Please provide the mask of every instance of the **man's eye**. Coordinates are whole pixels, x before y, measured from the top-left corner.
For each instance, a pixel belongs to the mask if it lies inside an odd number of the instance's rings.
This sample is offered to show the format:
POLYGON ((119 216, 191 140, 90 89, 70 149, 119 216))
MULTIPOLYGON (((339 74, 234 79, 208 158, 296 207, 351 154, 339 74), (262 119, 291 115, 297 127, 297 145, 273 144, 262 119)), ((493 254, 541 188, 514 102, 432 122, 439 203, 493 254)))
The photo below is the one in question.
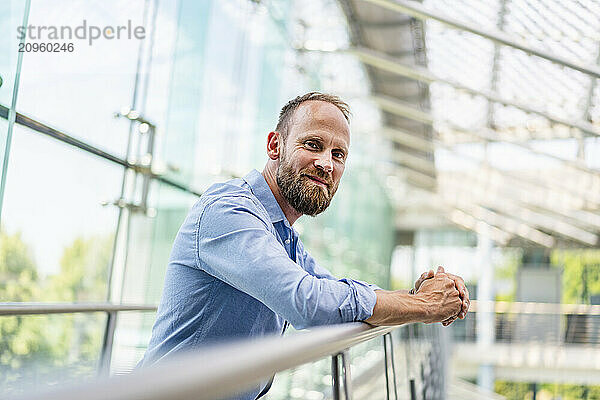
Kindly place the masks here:
POLYGON ((342 159, 344 158, 344 154, 341 152, 333 152, 333 156, 336 158, 342 159))
POLYGON ((315 142, 309 141, 305 143, 307 146, 313 149, 318 149, 319 147, 315 142))

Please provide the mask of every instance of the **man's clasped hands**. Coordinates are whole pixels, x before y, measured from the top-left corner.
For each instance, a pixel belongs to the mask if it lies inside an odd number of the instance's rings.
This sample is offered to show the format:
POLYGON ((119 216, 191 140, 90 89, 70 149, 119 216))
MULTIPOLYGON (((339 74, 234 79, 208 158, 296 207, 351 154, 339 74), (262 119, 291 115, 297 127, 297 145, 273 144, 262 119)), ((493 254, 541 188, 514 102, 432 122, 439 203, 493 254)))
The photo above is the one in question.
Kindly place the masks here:
MULTIPOLYGON (((459 276, 446 272, 443 267, 439 266, 436 273, 432 270, 423 273, 416 281, 414 289, 411 289, 409 293, 414 295, 418 294, 424 297, 426 300, 430 299, 433 303, 441 301, 449 306, 460 301, 462 303, 457 314, 450 317, 442 321, 442 325, 448 326, 458 318, 463 320, 466 316, 470 305, 469 293, 463 279, 459 276)), ((457 303, 455 309, 459 309, 457 303)), ((434 317, 432 322, 435 322, 434 317)))

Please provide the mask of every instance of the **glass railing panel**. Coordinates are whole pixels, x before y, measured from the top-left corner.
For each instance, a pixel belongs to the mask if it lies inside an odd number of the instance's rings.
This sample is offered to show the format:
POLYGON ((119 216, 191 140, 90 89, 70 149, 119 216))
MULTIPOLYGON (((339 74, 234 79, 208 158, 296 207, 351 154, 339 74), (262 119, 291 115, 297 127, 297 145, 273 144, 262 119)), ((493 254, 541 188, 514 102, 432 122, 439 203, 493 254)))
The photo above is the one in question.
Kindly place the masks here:
POLYGON ((80 381, 97 375, 107 313, 95 313, 7 316, 0 316, 0 392, 4 395, 12 395, 80 381))
POLYGON ((155 317, 155 312, 120 312, 117 318, 117 323, 115 331, 111 361, 110 373, 117 375, 132 372, 137 364, 142 358, 146 350, 151 335, 151 331, 155 317))

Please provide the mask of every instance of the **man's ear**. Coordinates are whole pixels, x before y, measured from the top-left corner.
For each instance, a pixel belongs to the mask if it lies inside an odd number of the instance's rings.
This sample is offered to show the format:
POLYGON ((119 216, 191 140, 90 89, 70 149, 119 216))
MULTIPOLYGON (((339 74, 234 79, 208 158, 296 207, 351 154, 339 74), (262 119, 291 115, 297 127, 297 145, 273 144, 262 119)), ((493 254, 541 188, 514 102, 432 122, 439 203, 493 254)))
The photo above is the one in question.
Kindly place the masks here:
POLYGON ((274 160, 278 160, 280 156, 282 143, 281 140, 281 136, 279 132, 273 131, 268 134, 267 147, 267 154, 270 159, 274 160))

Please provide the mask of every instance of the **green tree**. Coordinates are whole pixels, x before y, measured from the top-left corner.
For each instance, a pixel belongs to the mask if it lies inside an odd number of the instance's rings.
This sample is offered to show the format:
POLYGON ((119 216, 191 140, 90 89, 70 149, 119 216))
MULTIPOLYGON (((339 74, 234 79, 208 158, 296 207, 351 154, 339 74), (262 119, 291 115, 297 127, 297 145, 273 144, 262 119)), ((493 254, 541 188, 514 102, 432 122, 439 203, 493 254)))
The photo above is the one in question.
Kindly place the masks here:
POLYGON ((562 303, 589 303, 590 295, 600 294, 600 250, 594 249, 568 249, 566 250, 556 250, 552 253, 551 258, 552 264, 559 267, 563 267, 562 303))
MULTIPOLYGON (((3 386, 22 378, 22 371, 35 362, 40 356, 47 356, 50 352, 50 346, 42 333, 44 325, 40 317, 17 316, 0 317, 0 378, 0 382, 3 386)), ((0 229, 0 300, 6 302, 24 302, 39 299, 41 290, 36 266, 30 255, 30 251, 21 238, 20 233, 9 235, 0 229)))
POLYGON ((532 398, 532 394, 529 383, 515 382, 496 380, 494 386, 494 391, 499 394, 506 397, 509 400, 521 400, 529 398, 532 398))
MULTIPOLYGON (((94 375, 101 346, 106 318, 104 313, 88 314, 64 314, 37 316, 36 315, 0 317, 0 385, 5 393, 21 391, 34 385, 41 386, 55 383, 78 376, 94 375)), ((77 238, 64 251, 60 261, 60 272, 43 281, 39 278, 35 264, 30 256, 31 252, 21 238, 20 234, 9 235, 0 230, 0 301, 19 302, 37 301, 54 302, 79 302, 104 301, 106 293, 108 268, 110 261, 112 237, 77 238)))
POLYGON ((75 239, 71 245, 64 249, 60 262, 60 272, 51 278, 49 290, 49 294, 54 301, 79 302, 104 301, 106 297, 108 274, 108 268, 110 263, 112 240, 112 236, 107 237, 93 237, 88 239, 80 238, 75 239))
MULTIPOLYGON (((77 303, 105 301, 112 244, 112 236, 107 237, 77 238, 64 251, 60 261, 60 273, 51 277, 48 287, 48 296, 54 301, 60 301, 77 303)), ((55 329, 55 344, 53 348, 57 362, 64 366, 68 365, 73 374, 88 374, 92 373, 98 358, 103 337, 106 314, 102 313, 77 314, 61 316, 60 329, 55 329)))

